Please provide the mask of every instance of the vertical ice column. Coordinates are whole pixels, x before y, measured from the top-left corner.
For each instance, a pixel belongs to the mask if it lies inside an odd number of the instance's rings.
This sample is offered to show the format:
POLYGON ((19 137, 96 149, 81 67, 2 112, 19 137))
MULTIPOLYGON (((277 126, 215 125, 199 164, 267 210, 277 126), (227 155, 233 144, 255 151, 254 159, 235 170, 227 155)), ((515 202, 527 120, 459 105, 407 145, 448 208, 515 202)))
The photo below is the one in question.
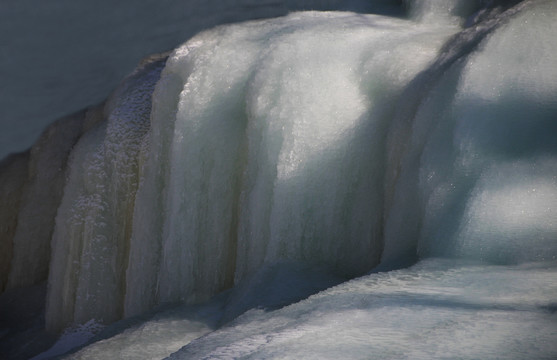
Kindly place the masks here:
POLYGON ((50 245, 54 227, 56 212, 61 201, 66 178, 66 170, 69 153, 79 138, 87 128, 100 119, 100 111, 93 109, 86 114, 82 112, 61 119, 49 127, 30 150, 29 173, 25 181, 25 185, 17 220, 17 228, 13 238, 14 250, 9 279, 8 287, 30 286, 47 279, 50 256, 50 245))
POLYGON ((125 289, 125 273, 128 263, 129 241, 135 196, 138 184, 138 164, 143 138, 149 127, 150 103, 152 91, 162 67, 162 62, 153 62, 128 78, 109 100, 106 105, 107 122, 93 129, 84 136, 73 151, 70 163, 70 172, 63 199, 57 217, 54 235, 46 314, 47 330, 58 331, 73 323, 83 323, 91 319, 106 323, 122 318, 125 289))
POLYGON ((263 34, 253 33, 253 42, 241 39, 224 43, 223 38, 235 38, 250 31, 239 27, 220 28, 199 35, 177 50, 169 59, 153 98, 153 121, 149 139, 151 149, 145 164, 142 183, 137 196, 126 297, 126 317, 142 312, 159 303, 182 301, 199 302, 232 285, 235 263, 236 220, 240 178, 243 170, 242 157, 246 120, 244 99, 246 82, 249 78, 248 70, 254 61, 259 37, 263 41, 263 34))
POLYGON ((47 279, 50 256, 50 246, 57 208, 60 204, 65 183, 68 157, 71 150, 81 135, 102 117, 96 109, 87 112, 83 111, 60 119, 47 128, 35 144, 29 151, 6 160, 2 170, 3 214, 0 214, 1 232, 1 253, 5 260, 1 261, 1 287, 13 288, 34 285, 47 279))

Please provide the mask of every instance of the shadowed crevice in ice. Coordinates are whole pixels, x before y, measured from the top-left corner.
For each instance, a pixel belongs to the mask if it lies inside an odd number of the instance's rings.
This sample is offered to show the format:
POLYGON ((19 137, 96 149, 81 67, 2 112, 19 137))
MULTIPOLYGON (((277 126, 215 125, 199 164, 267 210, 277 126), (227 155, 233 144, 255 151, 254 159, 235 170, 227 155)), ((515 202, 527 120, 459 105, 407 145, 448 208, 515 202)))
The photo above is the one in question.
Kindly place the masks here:
POLYGON ((0 295, 0 353, 3 359, 23 360, 31 358, 33 355, 46 350, 55 343, 56 339, 55 335, 47 333, 44 328, 44 300, 46 296, 46 282, 40 284, 22 288, 10 289, 0 295))

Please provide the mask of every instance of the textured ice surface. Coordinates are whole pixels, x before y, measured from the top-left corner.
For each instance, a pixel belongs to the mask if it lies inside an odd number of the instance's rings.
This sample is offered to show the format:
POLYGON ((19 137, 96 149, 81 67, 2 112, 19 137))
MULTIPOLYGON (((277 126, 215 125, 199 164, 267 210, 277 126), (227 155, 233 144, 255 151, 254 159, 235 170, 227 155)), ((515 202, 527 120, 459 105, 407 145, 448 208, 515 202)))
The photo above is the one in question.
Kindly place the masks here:
POLYGON ((340 359, 448 359, 554 359, 557 355, 557 315, 555 269, 556 263, 539 263, 516 266, 497 266, 465 263, 436 259, 430 259, 404 270, 368 275, 327 290, 298 303, 276 311, 252 310, 221 329, 191 343, 170 357, 170 359, 340 359))
POLYGON ((143 179, 137 195, 127 277, 143 281, 127 281, 126 315, 138 314, 158 303, 181 301, 201 301, 253 274, 262 264, 289 261, 329 267, 341 276, 356 276, 378 264, 381 248, 384 137, 396 97, 413 76, 431 61, 444 40, 458 29, 425 26, 402 20, 374 15, 308 12, 268 21, 221 27, 195 36, 171 55, 154 92, 149 152, 143 170, 143 179))
MULTIPOLYGON (((173 52, 159 79, 160 64, 131 75, 104 108, 107 121, 88 132, 74 148, 54 234, 46 319, 50 331, 91 322, 107 323, 140 314, 162 304, 204 302, 225 289, 231 289, 207 304, 207 317, 185 306, 173 313, 162 313, 118 331, 81 350, 76 356, 164 357, 184 345, 175 358, 448 358, 556 358, 555 283, 557 176, 555 127, 557 73, 554 66, 557 2, 527 1, 512 10, 460 31, 453 19, 413 21, 352 13, 296 13, 283 18, 221 27, 201 33, 173 52), (407 269, 366 275, 283 309, 276 309, 354 276, 360 276, 380 263, 380 269, 391 269, 422 259, 416 266, 407 269)), ((14 186, 9 201, 17 203, 20 189, 14 186)))
POLYGON ((47 328, 51 331, 59 331, 71 324, 80 324, 94 318, 101 323, 108 323, 119 319, 123 316, 122 298, 125 287, 125 273, 128 262, 129 241, 135 196, 139 181, 140 154, 145 135, 149 128, 149 118, 151 107, 151 94, 165 61, 157 61, 147 65, 143 70, 127 78, 105 105, 106 121, 99 124, 82 137, 76 146, 69 162, 70 170, 61 205, 58 211, 52 245, 46 318, 47 328), (91 317, 92 312, 97 314, 91 317))
POLYGON ((486 38, 472 54, 467 54, 498 22, 506 23, 508 16, 468 29, 463 36, 452 38, 435 58, 444 41, 459 30, 456 26, 422 23, 374 15, 308 12, 271 20, 219 27, 199 34, 172 53, 150 100, 160 67, 133 75, 111 98, 106 109, 108 122, 88 133, 76 147, 54 237, 46 321, 53 330, 94 318, 105 323, 144 312, 162 303, 200 303, 254 275, 263 266, 289 262, 324 268, 340 276, 352 277, 365 273, 380 262, 384 268, 430 256, 468 258, 503 264, 550 260, 556 255, 556 228, 552 218, 556 200, 555 140, 545 134, 553 130, 555 71, 550 60, 557 47, 551 34, 543 41, 536 40, 544 30, 556 27, 547 14, 555 13, 555 3, 540 1, 486 38), (518 45, 512 40, 520 36, 526 41, 518 45), (407 103, 417 104, 406 113, 407 103))
POLYGON ((100 340, 89 346, 66 357, 68 359, 99 359, 107 356, 119 359, 161 359, 180 349, 185 344, 210 332, 217 328, 218 321, 222 315, 222 301, 217 300, 202 306, 177 308, 168 310, 160 310, 156 315, 144 316, 141 322, 136 319, 132 324, 118 323, 97 334, 100 340))

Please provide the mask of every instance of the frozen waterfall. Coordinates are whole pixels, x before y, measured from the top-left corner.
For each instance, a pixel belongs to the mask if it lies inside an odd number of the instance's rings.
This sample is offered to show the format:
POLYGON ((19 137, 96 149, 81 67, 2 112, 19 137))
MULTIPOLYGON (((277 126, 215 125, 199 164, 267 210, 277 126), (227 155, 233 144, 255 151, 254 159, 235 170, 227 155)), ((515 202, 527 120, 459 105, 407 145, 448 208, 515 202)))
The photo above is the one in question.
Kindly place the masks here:
POLYGON ((374 358, 467 358, 551 359, 557 356, 557 73, 557 1, 535 0, 475 12, 481 2, 406 1, 410 19, 352 12, 300 12, 277 18, 221 26, 199 33, 169 54, 149 58, 121 83, 103 106, 79 115, 74 130, 56 139, 68 146, 55 150, 58 172, 48 169, 49 160, 38 157, 39 150, 3 165, 0 180, 11 206, 0 213, 10 237, 9 266, 0 266, 7 289, 36 283, 48 271, 45 324, 49 332, 70 334, 90 325, 94 328, 111 324, 96 342, 69 356, 80 360, 111 355, 120 358, 374 358), (51 179, 56 173, 57 194, 42 195, 34 176, 51 179), (35 226, 32 203, 44 198, 41 212, 49 215, 35 226), (32 256, 42 259, 35 270, 26 266, 32 256), (43 250, 51 238, 32 241, 52 232, 51 252, 43 250))

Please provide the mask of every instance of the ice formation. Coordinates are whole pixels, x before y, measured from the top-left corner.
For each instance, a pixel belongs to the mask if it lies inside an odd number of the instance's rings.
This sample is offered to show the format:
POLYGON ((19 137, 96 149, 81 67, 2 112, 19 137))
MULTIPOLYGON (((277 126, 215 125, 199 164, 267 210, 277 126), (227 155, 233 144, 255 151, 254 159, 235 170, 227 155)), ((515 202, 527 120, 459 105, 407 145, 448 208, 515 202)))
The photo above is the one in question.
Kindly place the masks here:
MULTIPOLYGON (((410 2, 410 19, 345 12, 302 12, 275 19, 222 26, 197 34, 165 58, 150 61, 125 80, 104 106, 102 120, 83 135, 71 153, 52 237, 46 315, 46 328, 56 332, 93 321, 104 324, 143 314, 161 305, 185 304, 185 309, 159 315, 72 355, 83 360, 116 351, 120 358, 168 356, 172 358, 369 358, 442 358, 447 354, 460 354, 465 358, 552 358, 557 355, 556 283, 557 229, 557 70, 556 1, 525 1, 507 9, 483 10, 472 16, 471 2, 410 2), (274 310, 350 278, 362 276, 280 310, 274 310), (184 340, 158 338, 165 331, 183 332, 184 340), (245 311, 259 306, 268 310, 254 310, 219 328, 245 311), (142 339, 142 331, 153 334, 149 341, 142 339)), ((35 239, 43 231, 10 227, 14 239, 11 273, 2 281, 30 284, 22 256, 35 239)), ((30 223, 32 191, 14 185, 8 202, 19 204, 19 215, 3 209, 10 225, 18 215, 24 225, 30 223)), ((0 179, 0 184, 14 184, 10 177, 29 176, 16 160, 0 179)))

